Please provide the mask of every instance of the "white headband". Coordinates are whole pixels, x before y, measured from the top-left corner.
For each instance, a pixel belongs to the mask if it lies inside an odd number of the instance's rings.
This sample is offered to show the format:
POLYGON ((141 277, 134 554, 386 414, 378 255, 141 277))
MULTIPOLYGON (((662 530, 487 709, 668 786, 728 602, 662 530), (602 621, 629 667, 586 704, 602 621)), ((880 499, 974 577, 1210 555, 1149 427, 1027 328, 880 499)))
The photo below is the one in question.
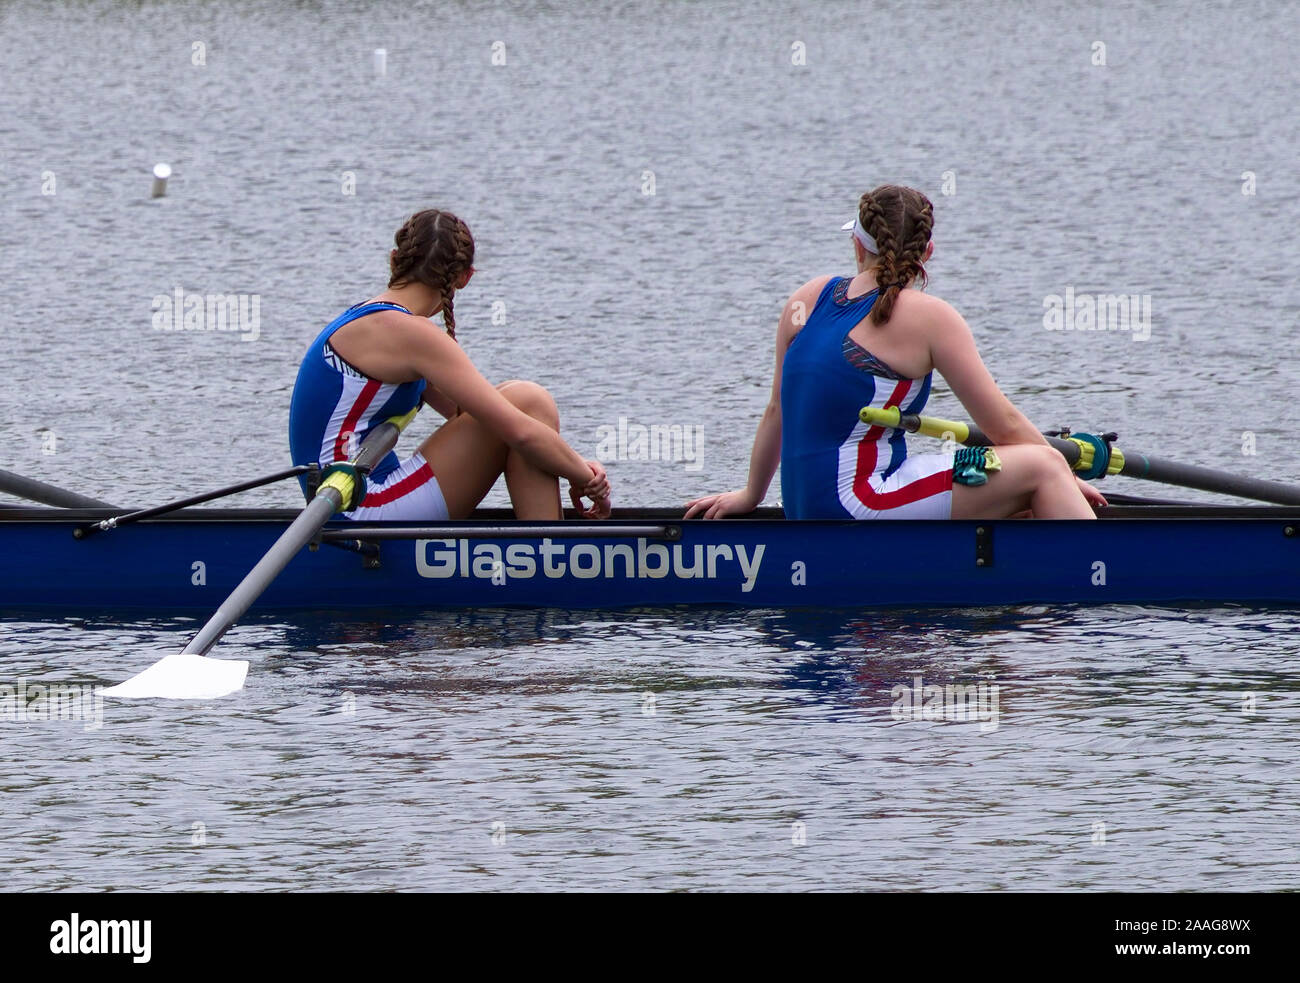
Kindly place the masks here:
POLYGON ((861 225, 859 219, 855 217, 852 221, 846 223, 841 227, 842 231, 852 231, 853 236, 866 251, 873 254, 878 254, 878 248, 873 237, 869 235, 861 225))

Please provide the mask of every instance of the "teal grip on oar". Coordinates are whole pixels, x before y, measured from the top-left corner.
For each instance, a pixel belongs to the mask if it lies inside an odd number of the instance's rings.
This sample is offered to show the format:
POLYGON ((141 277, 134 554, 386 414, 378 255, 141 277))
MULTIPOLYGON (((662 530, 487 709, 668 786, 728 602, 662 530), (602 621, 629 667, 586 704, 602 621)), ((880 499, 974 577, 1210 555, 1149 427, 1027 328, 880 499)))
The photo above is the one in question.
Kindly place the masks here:
POLYGON ((1107 474, 1110 463, 1111 455, 1110 445, 1101 437, 1087 433, 1072 433, 1070 437, 1088 444, 1092 447, 1093 451, 1091 467, 1079 471, 1077 476, 1085 480, 1092 480, 1103 477, 1107 474))

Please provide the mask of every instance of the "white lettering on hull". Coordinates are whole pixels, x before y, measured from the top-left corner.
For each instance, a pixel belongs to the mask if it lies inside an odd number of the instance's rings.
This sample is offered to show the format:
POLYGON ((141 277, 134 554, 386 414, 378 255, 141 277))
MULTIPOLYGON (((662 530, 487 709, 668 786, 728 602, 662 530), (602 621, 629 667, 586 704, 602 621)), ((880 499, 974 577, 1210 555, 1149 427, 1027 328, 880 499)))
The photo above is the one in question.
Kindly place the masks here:
POLYGON ((571 576, 577 579, 715 579, 738 575, 744 594, 754 590, 766 546, 757 543, 751 552, 744 544, 666 545, 638 537, 635 547, 626 543, 607 543, 600 546, 588 543, 569 544, 544 538, 539 545, 515 542, 502 549, 498 544, 482 542, 473 544, 468 540, 416 540, 415 547, 416 570, 424 578, 529 579, 540 575, 553 580, 571 576))

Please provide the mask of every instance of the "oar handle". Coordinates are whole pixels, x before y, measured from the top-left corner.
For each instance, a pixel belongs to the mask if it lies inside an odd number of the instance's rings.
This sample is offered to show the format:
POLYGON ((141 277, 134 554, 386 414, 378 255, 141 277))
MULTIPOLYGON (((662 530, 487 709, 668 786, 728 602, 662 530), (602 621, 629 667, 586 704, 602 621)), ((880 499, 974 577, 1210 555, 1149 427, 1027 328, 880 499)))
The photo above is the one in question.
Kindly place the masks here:
MULTIPOLYGON (((991 447, 995 444, 976 426, 966 422, 946 420, 941 418, 902 413, 898 407, 875 408, 863 407, 859 414, 860 420, 868 425, 892 428, 974 447, 991 447)), ((1078 438, 1045 437, 1046 442, 1060 452, 1074 470, 1087 471, 1092 470, 1096 449, 1091 442, 1078 438)), ((1112 447, 1105 473, 1118 473, 1123 463, 1123 454, 1112 447)))
POLYGON ((983 433, 971 424, 915 414, 903 414, 899 407, 880 408, 864 407, 859 412, 860 421, 869 425, 903 430, 943 440, 951 440, 966 446, 992 446, 983 433))
POLYGON ((327 465, 324 470, 324 475, 315 492, 316 498, 325 493, 338 497, 334 504, 334 512, 350 511, 360 504, 365 495, 365 478, 395 446, 401 433, 419 411, 419 405, 401 417, 394 417, 375 426, 367 434, 354 458, 345 464, 327 465))

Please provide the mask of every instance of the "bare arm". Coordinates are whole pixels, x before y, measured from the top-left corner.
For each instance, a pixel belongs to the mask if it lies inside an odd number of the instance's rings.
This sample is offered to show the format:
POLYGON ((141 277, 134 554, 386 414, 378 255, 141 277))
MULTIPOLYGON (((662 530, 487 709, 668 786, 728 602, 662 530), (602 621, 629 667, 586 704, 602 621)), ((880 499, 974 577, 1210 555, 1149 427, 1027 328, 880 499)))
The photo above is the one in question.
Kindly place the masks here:
POLYGON ((400 349, 404 360, 447 402, 473 416, 540 469, 568 480, 578 489, 584 489, 597 478, 596 472, 550 427, 525 413, 509 401, 481 375, 461 348, 445 334, 421 319, 403 317, 400 330, 387 334, 387 343, 400 349))
POLYGON ((426 386, 422 396, 422 401, 444 417, 449 420, 459 414, 460 410, 453 400, 449 398, 432 386, 426 386))
POLYGON ((969 326, 958 312, 948 304, 936 298, 926 298, 935 306, 931 318, 931 355, 933 363, 972 418, 973 422, 996 444, 1046 443, 1045 438, 1002 392, 981 359, 969 326))
POLYGON ((698 515, 710 519, 751 512, 761 503, 780 464, 782 423, 781 398, 781 380, 785 354, 812 310, 817 298, 829 277, 823 277, 809 282, 792 294, 783 311, 778 326, 773 381, 768 403, 760 420, 752 449, 747 483, 745 489, 702 497, 687 503, 686 519, 698 515))
MULTIPOLYGON (((751 509, 757 507, 766 495, 780 462, 782 425, 780 398, 779 392, 773 394, 760 420, 751 454, 747 485, 745 489, 746 500, 754 502, 751 509)), ((777 378, 779 386, 779 369, 777 378)))

